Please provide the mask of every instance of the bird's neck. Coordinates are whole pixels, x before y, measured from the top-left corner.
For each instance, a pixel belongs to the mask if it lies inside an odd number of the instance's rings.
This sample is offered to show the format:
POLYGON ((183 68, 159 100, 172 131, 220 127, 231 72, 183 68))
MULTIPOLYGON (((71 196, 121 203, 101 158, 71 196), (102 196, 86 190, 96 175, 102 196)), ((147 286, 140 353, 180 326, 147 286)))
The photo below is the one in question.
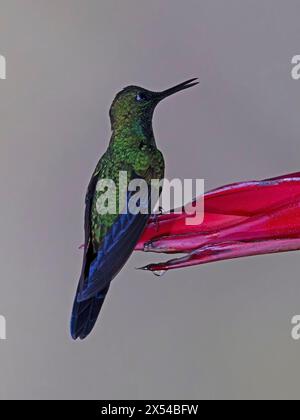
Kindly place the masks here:
POLYGON ((128 120, 129 121, 124 121, 120 124, 115 124, 112 128, 112 141, 122 138, 135 138, 139 141, 156 146, 153 130, 152 124, 152 120, 136 120, 132 121, 128 120))

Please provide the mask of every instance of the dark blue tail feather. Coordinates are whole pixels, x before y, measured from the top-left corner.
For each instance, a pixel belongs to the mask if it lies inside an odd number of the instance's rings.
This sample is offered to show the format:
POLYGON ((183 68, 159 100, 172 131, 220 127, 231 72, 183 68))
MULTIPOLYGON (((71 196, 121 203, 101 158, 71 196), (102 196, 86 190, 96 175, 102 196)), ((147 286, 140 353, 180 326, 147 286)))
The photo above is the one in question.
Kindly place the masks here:
POLYGON ((109 288, 108 286, 103 292, 98 294, 97 296, 81 302, 77 301, 79 290, 77 290, 74 302, 71 320, 71 335, 74 340, 78 338, 83 339, 89 335, 93 328, 95 324, 99 314, 109 288))

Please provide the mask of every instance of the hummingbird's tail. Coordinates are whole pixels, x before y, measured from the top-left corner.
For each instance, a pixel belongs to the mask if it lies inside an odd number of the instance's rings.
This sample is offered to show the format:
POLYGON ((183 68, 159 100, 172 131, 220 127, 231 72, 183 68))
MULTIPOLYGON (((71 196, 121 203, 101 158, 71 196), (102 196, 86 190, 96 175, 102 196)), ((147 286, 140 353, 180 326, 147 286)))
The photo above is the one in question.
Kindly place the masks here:
POLYGON ((100 293, 96 296, 91 298, 84 301, 78 302, 79 287, 77 290, 73 306, 71 321, 71 334, 73 339, 75 340, 78 338, 83 339, 87 337, 92 330, 95 324, 109 288, 108 286, 104 291, 100 293))
MULTIPOLYGON (((71 334, 73 339, 83 339, 88 336, 94 326, 108 291, 111 282, 119 272, 127 261, 147 224, 149 217, 149 211, 145 214, 141 212, 136 213, 128 211, 130 213, 120 214, 105 235, 96 254, 91 243, 88 236, 86 240, 82 271, 73 306, 71 321, 71 334)), ((147 199, 146 204, 151 202, 148 191, 145 191, 147 199)), ((140 197, 140 203, 142 206, 145 197, 140 197)), ((128 203, 131 197, 131 193, 128 197, 128 203)))

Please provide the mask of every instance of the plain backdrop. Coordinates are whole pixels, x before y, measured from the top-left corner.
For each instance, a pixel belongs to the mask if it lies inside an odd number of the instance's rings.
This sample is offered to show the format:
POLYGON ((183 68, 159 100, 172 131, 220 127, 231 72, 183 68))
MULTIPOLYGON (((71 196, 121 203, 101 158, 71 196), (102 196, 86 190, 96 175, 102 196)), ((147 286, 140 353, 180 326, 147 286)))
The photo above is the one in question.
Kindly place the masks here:
POLYGON ((0 53, 7 59, 7 81, 0 80, 0 190, 1 194, 0 313, 7 319, 7 341, 0 341, 0 399, 7 399, 146 399, 248 399, 252 398, 291 399, 300 397, 300 343, 291 339, 291 318, 300 312, 300 259, 298 253, 249 258, 171 272, 159 279, 149 273, 136 271, 136 267, 162 258, 152 254, 135 254, 114 281, 93 334, 85 342, 73 342, 69 335, 70 312, 81 265, 82 252, 84 196, 91 173, 107 145, 110 136, 109 107, 116 92, 128 84, 137 84, 153 90, 164 89, 192 77, 200 77, 199 86, 171 98, 160 105, 155 114, 154 125, 157 142, 166 157, 167 178, 204 178, 206 189, 237 181, 270 177, 300 170, 300 82, 291 78, 291 58, 300 52, 300 2, 296 0, 150 0, 0 0, 0 53))

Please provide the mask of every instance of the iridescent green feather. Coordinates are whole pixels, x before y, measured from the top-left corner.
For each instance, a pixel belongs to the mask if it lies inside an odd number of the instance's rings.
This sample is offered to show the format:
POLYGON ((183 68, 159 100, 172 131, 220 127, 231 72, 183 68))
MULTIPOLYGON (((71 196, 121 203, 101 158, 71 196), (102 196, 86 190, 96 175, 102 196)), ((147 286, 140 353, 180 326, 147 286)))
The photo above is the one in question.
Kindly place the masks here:
MULTIPOLYGON (((151 179, 162 179, 164 176, 164 160, 161 152, 157 149, 152 128, 152 118, 153 112, 152 108, 146 109, 144 105, 138 106, 136 102, 136 91, 132 88, 127 92, 125 91, 116 97, 111 109, 111 119, 113 132, 109 146, 106 152, 102 157, 98 164, 94 174, 98 181, 102 179, 108 179, 113 180, 116 186, 116 209, 119 210, 119 175, 120 171, 127 171, 128 183, 137 176, 145 179, 150 186, 151 179), (119 99, 122 94, 122 100, 119 99)), ((98 249, 105 235, 118 217, 118 213, 114 214, 99 214, 97 207, 97 202, 102 192, 96 189, 93 200, 91 214, 91 234, 94 250, 98 249)))

